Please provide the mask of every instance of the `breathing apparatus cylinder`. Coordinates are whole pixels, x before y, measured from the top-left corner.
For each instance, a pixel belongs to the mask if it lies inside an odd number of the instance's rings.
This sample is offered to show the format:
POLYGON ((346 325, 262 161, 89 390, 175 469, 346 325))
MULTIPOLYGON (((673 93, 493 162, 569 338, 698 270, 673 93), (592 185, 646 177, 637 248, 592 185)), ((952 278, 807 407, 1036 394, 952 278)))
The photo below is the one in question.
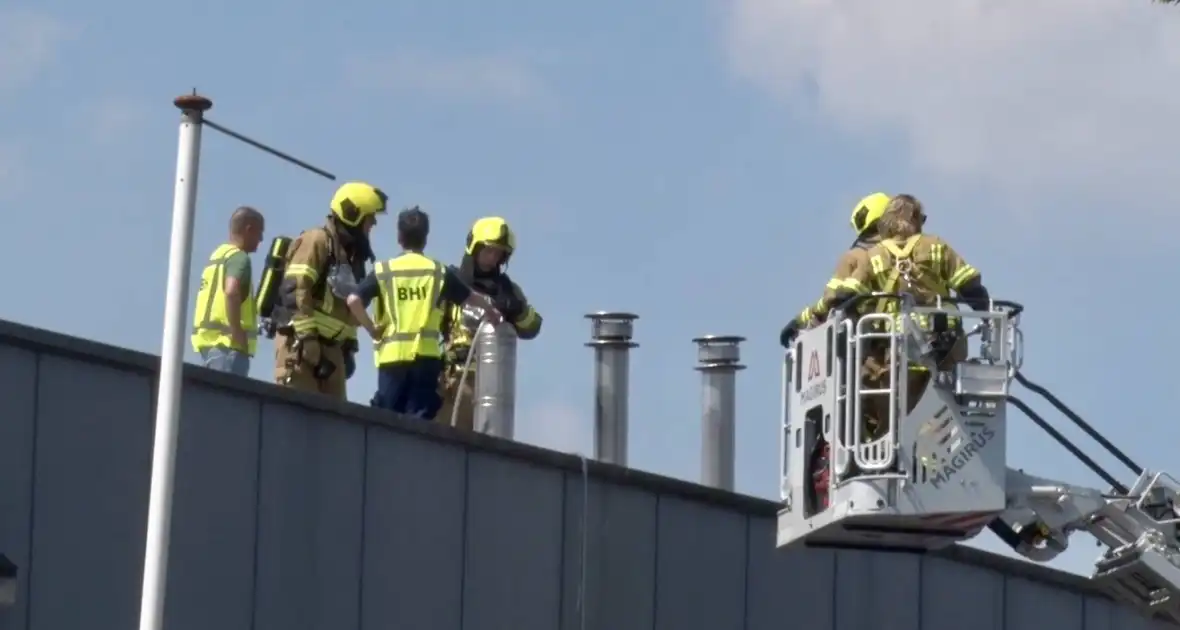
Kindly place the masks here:
POLYGON ((274 322, 275 308, 278 299, 279 289, 284 277, 286 265, 286 257, 293 239, 283 236, 278 236, 273 240, 265 261, 257 296, 257 312, 262 320, 262 330, 268 338, 273 338, 278 325, 286 322, 274 322))

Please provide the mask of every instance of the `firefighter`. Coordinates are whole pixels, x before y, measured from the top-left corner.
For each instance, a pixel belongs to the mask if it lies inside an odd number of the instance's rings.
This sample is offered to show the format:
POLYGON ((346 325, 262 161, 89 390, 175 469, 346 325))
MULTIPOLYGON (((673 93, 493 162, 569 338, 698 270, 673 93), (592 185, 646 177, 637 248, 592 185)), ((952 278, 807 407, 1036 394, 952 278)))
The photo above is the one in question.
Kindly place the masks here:
POLYGON ((347 301, 348 309, 375 341, 375 363, 378 369, 378 389, 371 402, 372 406, 429 420, 434 419, 442 404, 438 386, 443 372, 443 356, 441 327, 444 313, 450 306, 466 304, 484 310, 492 323, 500 321, 490 298, 474 292, 459 279, 455 271, 423 254, 429 233, 429 216, 417 206, 400 212, 397 221, 398 243, 404 249, 400 256, 375 265, 374 272, 365 277, 347 301), (370 319, 365 306, 377 299, 377 325, 370 319))
MULTIPOLYGON (((856 294, 843 287, 843 279, 850 277, 860 266, 868 264, 867 251, 879 242, 879 221, 891 199, 885 192, 875 192, 863 198, 854 205, 850 221, 856 236, 851 248, 842 255, 819 300, 812 305, 805 308, 783 328, 780 334, 780 343, 788 349, 801 329, 817 325, 825 319, 830 309, 856 294)), ((828 443, 822 439, 817 442, 809 460, 815 490, 821 504, 826 505, 829 484, 827 463, 830 452, 828 443)))
POLYGON ((876 192, 861 199, 854 207, 850 222, 857 236, 850 249, 841 256, 834 272, 826 285, 822 296, 816 303, 804 309, 784 327, 780 335, 780 343, 787 348, 801 329, 818 324, 826 317, 830 304, 839 304, 833 298, 841 289, 841 279, 851 277, 861 264, 867 264, 867 251, 881 241, 878 229, 879 220, 884 213, 890 198, 886 193, 876 192))
POLYGON ((363 275, 365 262, 374 259, 368 238, 378 215, 386 212, 387 195, 379 189, 365 182, 349 182, 339 187, 330 203, 330 212, 324 225, 305 231, 290 244, 285 255, 285 272, 279 289, 278 308, 289 315, 289 323, 278 327, 275 339, 275 379, 279 384, 303 391, 319 392, 346 401, 346 383, 351 354, 346 344, 355 339, 356 322, 346 305, 346 300, 356 289, 357 279, 363 275))
POLYGON ((265 223, 263 215, 254 208, 243 206, 234 211, 229 221, 229 240, 215 249, 202 273, 195 309, 193 334, 191 339, 194 350, 201 354, 205 367, 242 376, 248 376, 250 360, 255 351, 258 333, 258 319, 255 311, 250 254, 256 251, 263 238, 265 223))
MULTIPOLYGON (((512 325, 520 339, 529 340, 538 336, 542 326, 542 317, 528 301, 520 287, 509 278, 505 269, 516 248, 515 235, 504 218, 498 217, 485 217, 476 221, 467 235, 465 251, 458 272, 459 279, 477 292, 488 296, 505 321, 512 325)), ((438 421, 449 424, 457 406, 459 410, 454 425, 469 430, 473 429, 474 419, 473 394, 474 374, 463 375, 478 322, 464 315, 464 308, 456 306, 446 311, 442 327, 446 347, 444 376, 442 383, 444 404, 437 416, 438 421)))
MULTIPOLYGON (((867 252, 868 264, 861 265, 843 281, 843 290, 857 294, 880 293, 909 293, 919 306, 933 306, 939 297, 951 297, 953 291, 974 310, 989 310, 989 292, 983 284, 981 274, 940 237, 922 233, 926 218, 921 202, 911 195, 903 194, 892 198, 880 223, 882 241, 867 252)), ((967 349, 959 318, 949 318, 943 331, 934 329, 940 323, 921 316, 914 322, 930 334, 938 354, 937 361, 944 368, 966 358, 967 349)), ((865 360, 864 385, 875 389, 885 387, 891 369, 879 348, 865 360)), ((930 382, 931 374, 926 366, 912 362, 907 379, 908 413, 912 412, 930 382)), ((887 398, 882 396, 869 406, 869 417, 866 421, 873 436, 881 431, 889 410, 887 398)), ((879 299, 864 310, 876 312, 895 312, 899 306, 897 299, 879 299)))

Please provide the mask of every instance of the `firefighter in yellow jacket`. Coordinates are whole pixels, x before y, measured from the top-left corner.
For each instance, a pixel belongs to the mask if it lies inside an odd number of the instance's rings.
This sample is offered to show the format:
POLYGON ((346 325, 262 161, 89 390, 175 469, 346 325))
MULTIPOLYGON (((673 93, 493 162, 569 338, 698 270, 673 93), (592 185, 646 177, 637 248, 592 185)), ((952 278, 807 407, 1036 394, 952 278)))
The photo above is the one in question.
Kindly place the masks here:
MULTIPOLYGON (((913 296, 918 306, 933 306, 939 297, 950 297, 955 294, 975 310, 988 310, 990 298, 979 272, 939 236, 922 233, 926 219, 921 202, 911 195, 903 194, 893 198, 879 224, 883 240, 867 252, 868 264, 860 266, 842 282, 842 289, 855 294, 884 293, 905 293, 913 296)), ((944 330, 934 330, 935 323, 923 316, 914 321, 930 335, 939 354, 938 361, 944 365, 966 358, 967 347, 958 318, 951 319, 944 330)), ((929 369, 919 364, 911 364, 907 385, 908 413, 915 407, 930 381, 929 369)), ((890 371, 882 356, 868 356, 865 363, 865 385, 874 388, 884 387, 890 371)), ((869 405, 868 421, 871 430, 878 430, 888 411, 888 400, 882 396, 878 402, 869 405)), ((899 306, 897 299, 882 299, 866 306, 861 312, 895 312, 899 306)))
MULTIPOLYGON (((861 267, 868 264, 867 251, 880 242, 879 223, 891 198, 885 192, 875 192, 865 197, 855 204, 850 219, 856 238, 849 250, 842 254, 818 301, 804 309, 783 328, 780 334, 780 344, 789 349, 800 330, 817 325, 823 321, 834 306, 853 296, 843 285, 843 279, 850 277, 861 267)), ((825 441, 819 440, 810 456, 816 490, 819 495, 826 497, 828 485, 827 475, 829 450, 825 441)))
POLYGON ((793 339, 801 329, 816 325, 826 317, 829 303, 833 303, 835 294, 842 288, 841 280, 852 276, 861 265, 868 264, 867 251, 880 242, 879 221, 891 199, 886 193, 876 192, 863 198, 854 206, 850 222, 856 234, 856 239, 849 250, 840 257, 820 299, 814 304, 807 307, 785 326, 780 335, 780 343, 785 347, 789 347, 793 339))
POLYGON ((369 234, 376 222, 376 215, 386 213, 387 195, 379 189, 364 182, 349 182, 338 188, 330 203, 330 213, 324 225, 304 232, 290 244, 285 259, 285 272, 279 291, 278 307, 290 314, 289 325, 279 327, 275 340, 275 379, 279 384, 305 391, 319 392, 341 400, 346 400, 346 381, 353 358, 356 323, 345 302, 363 276, 365 262, 374 259, 369 241, 369 234))
POLYGON ((263 215, 254 208, 244 206, 239 208, 230 217, 230 239, 214 251, 202 273, 195 309, 192 343, 194 350, 201 354, 205 367, 242 376, 248 376, 251 357, 255 354, 258 331, 258 320, 255 310, 250 254, 255 252, 262 240, 265 226, 263 215))
MULTIPOLYGON (((504 271, 516 248, 516 238, 506 220, 500 217, 485 217, 476 221, 467 235, 465 252, 458 270, 458 278, 475 291, 490 297, 506 323, 511 323, 520 340, 531 340, 539 334, 542 326, 542 317, 528 301, 521 289, 504 271)), ((435 418, 440 422, 449 424, 457 406, 458 410, 454 425, 471 431, 474 423, 473 391, 474 373, 462 377, 478 322, 464 314, 463 306, 454 306, 446 312, 442 328, 446 342, 446 366, 443 379, 443 406, 435 418)))

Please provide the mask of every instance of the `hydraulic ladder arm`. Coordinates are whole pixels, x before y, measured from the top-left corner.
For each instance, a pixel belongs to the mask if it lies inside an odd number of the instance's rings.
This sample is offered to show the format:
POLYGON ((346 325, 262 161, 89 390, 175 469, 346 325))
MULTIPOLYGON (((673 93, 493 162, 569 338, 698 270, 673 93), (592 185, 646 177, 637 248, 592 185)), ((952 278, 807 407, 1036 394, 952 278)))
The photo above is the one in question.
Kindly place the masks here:
POLYGON ((1042 418, 1020 399, 1012 396, 1007 399, 1110 486, 1107 492, 1007 469, 1008 508, 988 527, 1017 552, 1035 562, 1048 562, 1066 549, 1072 533, 1087 532, 1107 548, 1097 561, 1091 580, 1115 599, 1148 613, 1180 624, 1180 484, 1170 475, 1144 470, 1050 392, 1017 372, 1014 378, 1028 390, 1041 395, 1138 477, 1128 488, 1042 418))

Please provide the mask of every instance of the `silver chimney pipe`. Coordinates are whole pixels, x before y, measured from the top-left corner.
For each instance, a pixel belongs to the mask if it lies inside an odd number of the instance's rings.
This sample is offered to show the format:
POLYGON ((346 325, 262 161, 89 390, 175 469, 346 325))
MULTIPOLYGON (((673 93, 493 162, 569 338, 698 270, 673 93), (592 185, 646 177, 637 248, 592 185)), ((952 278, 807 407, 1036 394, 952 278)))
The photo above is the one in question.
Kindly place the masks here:
POLYGON ((734 490, 735 458, 736 372, 745 368, 740 362, 739 344, 746 339, 739 336, 710 336, 693 339, 698 345, 698 365, 695 369, 702 374, 701 484, 729 491, 734 490))
POLYGON ((517 334, 510 323, 505 322, 495 326, 485 322, 480 325, 471 350, 476 353, 474 358, 476 362, 473 409, 475 431, 507 439, 514 439, 514 423, 516 379, 517 334))
POLYGON ((627 466, 628 444, 629 372, 629 350, 639 345, 632 341, 634 320, 639 319, 636 314, 611 312, 597 312, 585 316, 592 321, 591 340, 585 345, 595 349, 595 459, 623 466, 627 466))

